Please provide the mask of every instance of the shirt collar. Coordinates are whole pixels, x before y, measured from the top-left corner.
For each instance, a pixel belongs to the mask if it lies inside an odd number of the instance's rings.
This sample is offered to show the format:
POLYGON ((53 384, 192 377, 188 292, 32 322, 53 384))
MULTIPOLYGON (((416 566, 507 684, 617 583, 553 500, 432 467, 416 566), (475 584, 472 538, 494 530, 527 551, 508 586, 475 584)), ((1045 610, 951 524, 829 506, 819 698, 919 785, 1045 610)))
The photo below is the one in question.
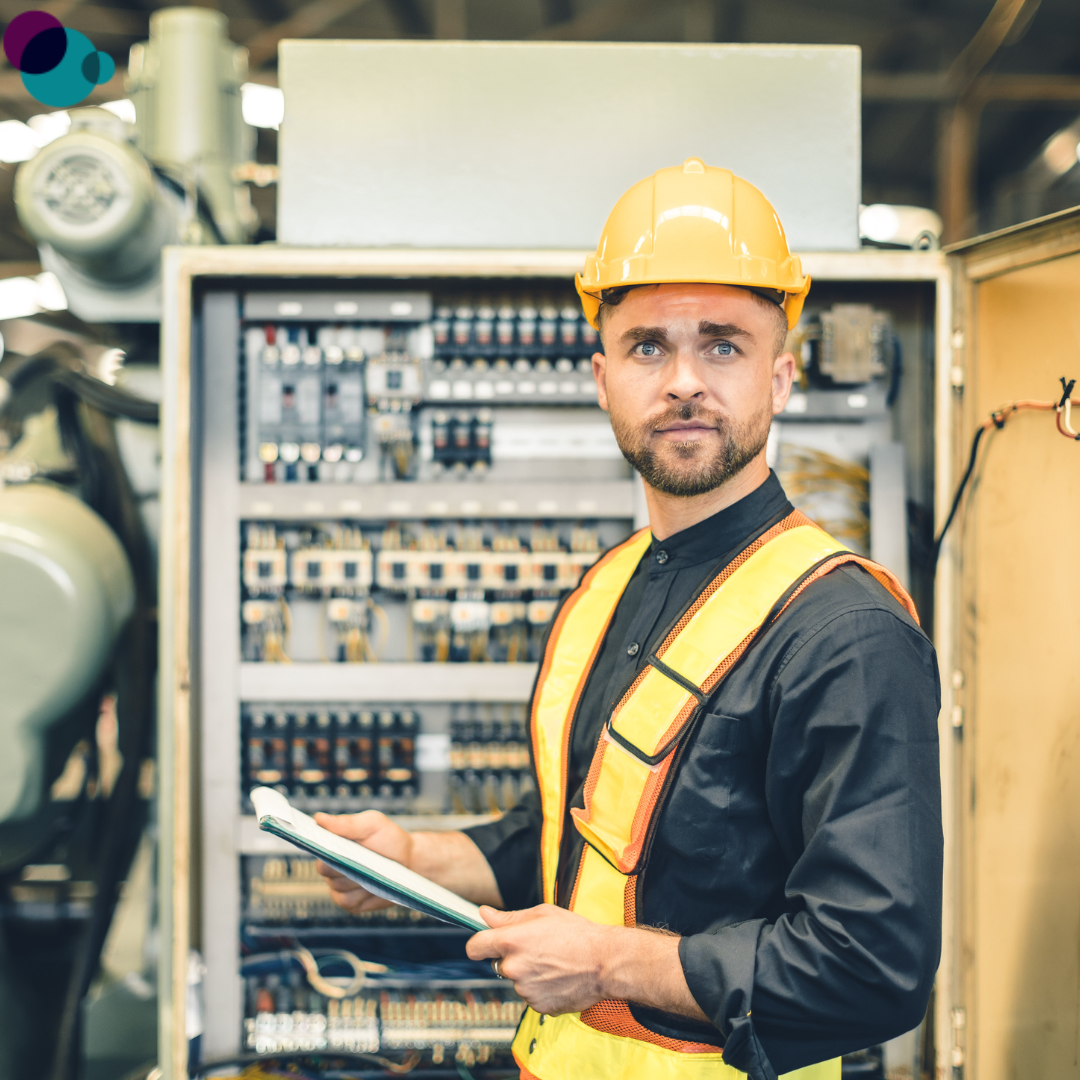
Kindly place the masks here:
POLYGON ((794 510, 775 474, 771 469, 768 479, 751 493, 715 514, 661 541, 653 539, 649 551, 650 573, 662 573, 690 567, 706 562, 719 563, 726 556, 732 557, 767 528, 794 510))

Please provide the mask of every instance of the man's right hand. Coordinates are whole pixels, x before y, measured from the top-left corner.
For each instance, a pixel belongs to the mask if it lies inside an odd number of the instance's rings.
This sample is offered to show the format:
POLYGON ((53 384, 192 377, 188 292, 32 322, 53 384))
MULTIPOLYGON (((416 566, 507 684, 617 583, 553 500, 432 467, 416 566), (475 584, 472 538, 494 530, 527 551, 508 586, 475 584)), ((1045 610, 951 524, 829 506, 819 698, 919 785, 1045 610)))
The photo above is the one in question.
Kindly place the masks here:
MULTIPOLYGON (((345 815, 315 814, 315 820, 322 827, 404 865, 410 867, 413 854, 413 836, 394 823, 384 814, 375 810, 368 810, 357 814, 345 815)), ((375 895, 320 860, 317 864, 319 873, 327 880, 334 902, 350 913, 357 914, 391 906, 391 902, 375 895)))

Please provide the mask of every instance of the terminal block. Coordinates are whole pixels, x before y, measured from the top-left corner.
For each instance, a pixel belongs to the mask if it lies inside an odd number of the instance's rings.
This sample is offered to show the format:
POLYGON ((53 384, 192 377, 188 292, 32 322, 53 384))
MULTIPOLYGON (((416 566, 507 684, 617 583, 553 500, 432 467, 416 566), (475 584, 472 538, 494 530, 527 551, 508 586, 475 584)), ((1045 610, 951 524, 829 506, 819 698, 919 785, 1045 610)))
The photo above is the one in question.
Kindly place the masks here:
POLYGON ((273 977, 262 979, 262 985, 248 986, 253 1012, 245 1018, 245 1048, 261 1056, 295 1052, 339 1051, 370 1054, 409 1051, 410 1069, 424 1060, 438 1066, 451 1059, 467 1067, 509 1058, 509 1049, 526 1005, 511 990, 432 988, 422 985, 378 990, 338 1001, 296 992, 273 977), (305 1009, 293 1008, 302 998, 305 1009))
POLYGON ((511 809, 533 785, 529 752, 523 710, 511 706, 504 719, 480 719, 472 708, 466 718, 452 713, 451 725, 449 796, 451 812, 461 814, 499 814, 511 809))
POLYGON ((273 786, 301 808, 345 812, 376 806, 398 812, 406 811, 417 793, 416 740, 422 727, 420 714, 412 709, 382 710, 318 709, 293 706, 287 709, 245 711, 242 718, 243 738, 243 791, 245 795, 255 786, 273 786))

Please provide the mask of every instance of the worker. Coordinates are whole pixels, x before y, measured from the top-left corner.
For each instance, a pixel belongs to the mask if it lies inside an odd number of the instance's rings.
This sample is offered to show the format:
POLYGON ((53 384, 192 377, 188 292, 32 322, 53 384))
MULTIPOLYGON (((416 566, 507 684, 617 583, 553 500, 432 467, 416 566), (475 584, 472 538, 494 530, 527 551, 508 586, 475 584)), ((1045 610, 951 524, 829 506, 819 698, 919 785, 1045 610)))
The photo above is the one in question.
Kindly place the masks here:
MULTIPOLYGON (((940 696, 935 656, 906 593, 890 572, 853 554, 794 509, 765 460, 771 419, 785 408, 797 368, 784 340, 798 318, 810 285, 769 201, 747 181, 693 158, 637 183, 617 203, 577 282, 586 317, 602 336, 592 369, 620 449, 643 479, 650 525, 601 557, 559 609, 547 637, 531 707, 531 743, 537 790, 495 822, 455 833, 407 833, 378 812, 318 819, 323 825, 401 862, 480 905, 489 928, 468 940, 469 957, 489 960, 528 1005, 512 1046, 523 1080, 720 1078, 840 1080, 839 1056, 899 1036, 923 1020, 939 956, 942 867, 937 731, 940 696)), ((373 910, 385 902, 324 866, 334 900, 353 913, 373 910)))

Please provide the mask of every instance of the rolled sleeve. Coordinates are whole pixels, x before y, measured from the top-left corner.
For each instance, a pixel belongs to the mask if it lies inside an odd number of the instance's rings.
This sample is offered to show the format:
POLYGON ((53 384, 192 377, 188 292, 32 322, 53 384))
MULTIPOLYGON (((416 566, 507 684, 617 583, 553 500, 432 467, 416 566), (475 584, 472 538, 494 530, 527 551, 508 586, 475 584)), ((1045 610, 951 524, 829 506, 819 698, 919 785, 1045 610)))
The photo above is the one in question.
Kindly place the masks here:
POLYGON ((925 1010, 940 954, 942 858, 937 732, 940 699, 935 656, 926 637, 898 616, 879 608, 847 612, 810 631, 787 655, 771 687, 769 704, 773 728, 765 781, 769 813, 792 867, 785 886, 786 912, 774 920, 756 919, 683 938, 679 954, 691 994, 725 1037, 725 1059, 755 1080, 771 1080, 782 1073, 892 1038, 918 1025, 925 1010))
POLYGON ((542 814, 538 792, 531 790, 525 794, 516 806, 493 822, 469 828, 464 831, 476 844, 492 868, 505 906, 509 911, 530 907, 541 903, 541 889, 539 873, 542 814))

